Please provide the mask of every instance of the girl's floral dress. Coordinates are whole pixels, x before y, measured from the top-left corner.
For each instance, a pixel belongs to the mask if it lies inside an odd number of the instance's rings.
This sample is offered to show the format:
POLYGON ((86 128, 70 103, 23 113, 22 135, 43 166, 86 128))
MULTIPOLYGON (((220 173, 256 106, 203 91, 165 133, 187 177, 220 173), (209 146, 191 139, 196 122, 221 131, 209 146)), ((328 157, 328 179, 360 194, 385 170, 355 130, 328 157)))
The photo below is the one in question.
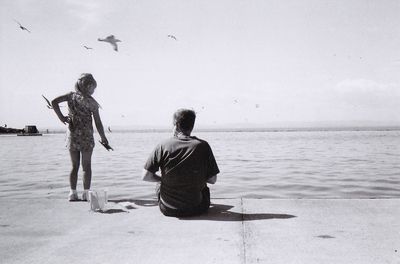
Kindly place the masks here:
POLYGON ((90 96, 85 96, 78 92, 70 92, 68 100, 69 115, 71 122, 69 125, 69 133, 67 139, 67 146, 70 150, 75 151, 89 151, 93 149, 95 145, 94 141, 93 132, 92 116, 93 112, 97 110, 99 106, 95 100, 90 96))

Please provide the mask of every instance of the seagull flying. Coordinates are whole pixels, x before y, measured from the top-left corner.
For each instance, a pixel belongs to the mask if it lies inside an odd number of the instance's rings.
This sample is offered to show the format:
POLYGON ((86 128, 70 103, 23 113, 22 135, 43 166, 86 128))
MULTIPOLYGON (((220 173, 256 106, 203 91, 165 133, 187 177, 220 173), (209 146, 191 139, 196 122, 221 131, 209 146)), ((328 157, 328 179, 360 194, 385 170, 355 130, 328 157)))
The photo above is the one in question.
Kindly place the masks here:
POLYGON ((47 103, 47 108, 49 109, 53 109, 53 108, 49 100, 43 95, 42 96, 47 103))
POLYGON ((24 30, 30 33, 31 33, 30 30, 29 30, 25 27, 21 25, 21 23, 14 19, 15 22, 18 23, 19 26, 21 30, 24 30))
POLYGON ((110 43, 113 47, 114 50, 117 51, 118 51, 118 49, 117 42, 121 42, 122 41, 117 39, 113 36, 115 35, 111 35, 109 36, 104 39, 98 38, 98 41, 102 41, 110 43))
POLYGON ((177 40, 177 38, 173 35, 167 35, 167 37, 168 37, 175 40, 176 42, 177 40))
POLYGON ((88 50, 94 49, 85 45, 83 45, 84 48, 88 50))

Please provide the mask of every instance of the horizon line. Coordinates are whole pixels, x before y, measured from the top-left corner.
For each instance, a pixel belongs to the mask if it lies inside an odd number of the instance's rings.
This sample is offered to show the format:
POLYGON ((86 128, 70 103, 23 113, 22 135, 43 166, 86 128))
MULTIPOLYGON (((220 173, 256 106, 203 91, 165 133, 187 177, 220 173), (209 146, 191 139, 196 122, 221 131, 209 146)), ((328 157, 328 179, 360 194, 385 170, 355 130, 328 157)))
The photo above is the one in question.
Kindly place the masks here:
MULTIPOLYGON (((400 125, 386 126, 373 126, 336 126, 302 127, 206 127, 194 128, 193 131, 194 133, 199 132, 299 132, 338 131, 336 132, 345 131, 400 131, 400 125)), ((114 128, 109 131, 104 131, 107 133, 121 132, 124 133, 135 132, 140 133, 153 132, 155 133, 172 132, 172 128, 160 127, 156 127, 152 128, 148 127, 137 128, 129 127, 117 127, 119 128, 114 128)), ((37 129, 41 132, 46 133, 61 133, 65 132, 68 128, 45 128, 43 129, 37 129)), ((98 133, 95 129, 94 133, 98 133)))

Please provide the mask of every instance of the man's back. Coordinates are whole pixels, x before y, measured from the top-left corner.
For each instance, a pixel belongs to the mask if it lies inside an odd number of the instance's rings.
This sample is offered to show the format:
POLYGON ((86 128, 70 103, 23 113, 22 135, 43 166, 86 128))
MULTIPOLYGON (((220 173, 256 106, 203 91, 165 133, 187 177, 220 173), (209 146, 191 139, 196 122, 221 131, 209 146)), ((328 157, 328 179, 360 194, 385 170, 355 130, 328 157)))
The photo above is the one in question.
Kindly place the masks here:
POLYGON ((206 183, 209 178, 219 173, 219 170, 209 144, 205 141, 194 137, 181 135, 164 141, 158 144, 146 163, 145 169, 154 173, 160 168, 161 172, 161 187, 160 191, 161 199, 173 207, 181 209, 190 208, 199 205, 202 199, 202 190, 206 187, 206 183))

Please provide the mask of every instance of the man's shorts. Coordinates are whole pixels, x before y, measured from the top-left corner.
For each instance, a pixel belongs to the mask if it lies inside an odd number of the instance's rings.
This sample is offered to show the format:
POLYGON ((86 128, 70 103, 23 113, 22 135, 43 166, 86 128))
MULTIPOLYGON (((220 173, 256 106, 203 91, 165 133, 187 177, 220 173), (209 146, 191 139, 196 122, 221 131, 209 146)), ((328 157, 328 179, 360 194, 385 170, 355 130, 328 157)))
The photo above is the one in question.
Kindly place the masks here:
POLYGON ((203 198, 201 203, 197 206, 192 208, 182 209, 173 209, 163 204, 160 198, 160 194, 158 192, 158 199, 160 211, 166 216, 177 217, 183 217, 194 216, 199 215, 207 211, 210 205, 210 192, 208 187, 205 187, 202 191, 202 196, 203 198))

